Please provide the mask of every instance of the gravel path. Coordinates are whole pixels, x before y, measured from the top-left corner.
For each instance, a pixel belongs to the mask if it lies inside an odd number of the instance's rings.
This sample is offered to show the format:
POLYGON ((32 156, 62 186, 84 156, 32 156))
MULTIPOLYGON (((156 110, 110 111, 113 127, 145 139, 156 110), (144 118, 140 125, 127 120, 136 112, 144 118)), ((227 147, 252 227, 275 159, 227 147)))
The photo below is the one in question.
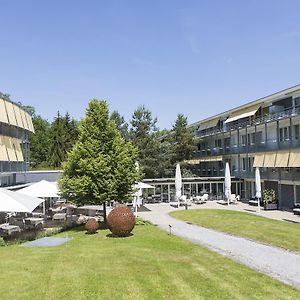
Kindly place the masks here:
MULTIPOLYGON (((295 287, 300 290, 300 253, 289 252, 282 249, 258 243, 247 239, 234 236, 198 226, 189 224, 171 217, 167 214, 172 210, 162 206, 162 210, 156 209, 153 211, 138 213, 141 217, 152 222, 160 228, 169 231, 169 225, 171 225, 171 232, 176 235, 217 252, 230 258, 249 267, 295 287)), ((154 207, 149 206, 150 210, 154 207)))

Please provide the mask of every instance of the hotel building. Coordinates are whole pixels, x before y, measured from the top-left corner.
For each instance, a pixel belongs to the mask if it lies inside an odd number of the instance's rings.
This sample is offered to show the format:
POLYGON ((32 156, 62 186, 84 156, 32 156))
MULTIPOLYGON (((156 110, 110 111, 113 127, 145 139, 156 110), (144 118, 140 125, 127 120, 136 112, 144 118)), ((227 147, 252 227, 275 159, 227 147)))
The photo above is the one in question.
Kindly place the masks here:
POLYGON ((16 173, 21 172, 25 172, 29 170, 30 149, 29 148, 29 133, 34 132, 31 116, 17 104, 13 102, 4 94, 0 93, 0 186, 7 186, 15 184, 16 180, 16 173))
MULTIPOLYGON (((255 166, 260 168, 263 188, 276 190, 279 209, 292 209, 295 203, 300 203, 300 85, 298 85, 248 103, 190 125, 195 130, 195 134, 200 140, 197 151, 195 151, 193 159, 189 161, 193 171, 199 177, 212 178, 219 178, 224 176, 225 163, 229 163, 232 177, 239 183, 233 186, 233 193, 240 194, 243 199, 249 199, 255 195, 255 166)), ((211 185, 210 193, 215 194, 222 192, 222 186, 218 191, 218 185, 211 185)))

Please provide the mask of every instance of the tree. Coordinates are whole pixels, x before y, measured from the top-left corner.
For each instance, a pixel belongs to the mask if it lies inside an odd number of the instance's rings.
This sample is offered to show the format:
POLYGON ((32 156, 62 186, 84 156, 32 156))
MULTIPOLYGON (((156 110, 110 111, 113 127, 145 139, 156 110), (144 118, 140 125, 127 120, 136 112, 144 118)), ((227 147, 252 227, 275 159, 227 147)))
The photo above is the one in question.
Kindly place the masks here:
POLYGON ((193 153, 193 152, 196 148, 196 142, 195 144, 193 129, 187 127, 188 124, 187 119, 183 114, 178 114, 177 118, 174 125, 173 126, 170 137, 172 141, 173 149, 173 155, 174 155, 173 159, 174 163, 179 162, 190 159, 193 153))
POLYGON ((122 135, 125 140, 128 140, 129 136, 128 129, 128 125, 125 120, 123 116, 120 115, 118 111, 113 111, 110 116, 110 120, 114 121, 118 130, 120 131, 122 135))
POLYGON ((65 161, 66 157, 66 137, 65 122, 63 118, 61 116, 59 112, 58 112, 56 117, 51 125, 49 133, 49 144, 48 161, 50 166, 55 168, 60 167, 63 161, 65 161))
POLYGON ((78 135, 78 124, 74 119, 70 117, 69 113, 66 113, 66 114, 63 119, 65 132, 65 148, 64 146, 65 153, 65 157, 69 151, 70 151, 77 139, 78 135))
POLYGON ((157 137, 157 126, 156 128, 157 119, 152 117, 152 113, 143 106, 139 106, 137 110, 134 111, 131 122, 130 137, 136 147, 138 148, 139 152, 138 160, 141 167, 144 173, 146 178, 154 178, 159 176, 158 168, 159 160, 158 153, 159 155, 160 142, 157 137))
POLYGON ((30 141, 30 160, 31 166, 35 168, 39 166, 47 166, 48 151, 49 143, 49 133, 50 125, 48 121, 44 119, 40 116, 36 116, 32 118, 34 129, 35 127, 35 133, 30 133, 29 137, 30 141))
POLYGON ((78 204, 103 204, 104 216, 106 223, 106 202, 113 200, 126 200, 132 193, 132 186, 139 178, 139 172, 136 170, 135 163, 137 156, 137 151, 131 142, 126 142, 118 131, 114 122, 109 119, 109 114, 107 102, 94 99, 90 102, 84 119, 80 122, 78 139, 69 154, 66 163, 63 164, 63 171, 62 178, 58 181, 62 195, 67 199, 75 201, 78 204))

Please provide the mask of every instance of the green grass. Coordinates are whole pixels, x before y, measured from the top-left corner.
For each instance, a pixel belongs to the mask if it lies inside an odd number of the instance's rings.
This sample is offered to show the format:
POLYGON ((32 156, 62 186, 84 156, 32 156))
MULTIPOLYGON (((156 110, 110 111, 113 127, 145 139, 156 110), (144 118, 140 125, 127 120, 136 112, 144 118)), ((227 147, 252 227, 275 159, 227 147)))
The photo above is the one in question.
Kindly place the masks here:
MULTIPOLYGON (((165 232, 158 229, 151 225, 136 226, 133 236, 126 238, 109 238, 107 230, 102 230, 96 235, 86 235, 83 231, 77 230, 69 231, 68 235, 73 236, 74 240, 62 246, 51 248, 27 248, 21 245, 16 245, 0 248, 0 295, 5 299, 150 299, 299 299, 299 291, 232 261, 222 256, 174 236, 170 236, 165 232)), ((63 237, 66 232, 58 235, 63 237)))
POLYGON ((290 223, 282 221, 273 220, 268 218, 257 216, 250 213, 216 209, 201 209, 199 210, 195 210, 179 211, 171 213, 172 216, 179 219, 190 222, 194 224, 239 236, 255 240, 268 244, 299 252, 300 252, 300 224, 290 223))

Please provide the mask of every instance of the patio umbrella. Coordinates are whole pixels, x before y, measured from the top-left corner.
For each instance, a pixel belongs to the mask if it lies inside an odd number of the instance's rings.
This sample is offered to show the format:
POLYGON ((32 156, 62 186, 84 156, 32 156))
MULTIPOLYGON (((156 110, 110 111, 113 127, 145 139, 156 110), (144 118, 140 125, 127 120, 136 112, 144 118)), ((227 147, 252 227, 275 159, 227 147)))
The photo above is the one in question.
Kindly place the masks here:
POLYGON ((43 202, 44 202, 44 199, 42 199, 26 195, 23 195, 19 193, 7 190, 3 188, 0 188, 0 211, 5 212, 31 212, 39 205, 43 202))
POLYGON ((260 172, 259 167, 256 167, 255 174, 255 183, 256 193, 256 197, 258 200, 258 211, 260 211, 260 207, 261 191, 261 187, 260 172))
POLYGON ((229 206, 229 202, 231 195, 231 179, 230 170, 228 162, 226 162, 225 171, 225 196, 227 199, 227 203, 229 206))
POLYGON ((179 206, 179 200, 182 194, 182 178, 181 174, 180 165, 178 164, 176 165, 175 182, 176 198, 176 199, 178 203, 178 208, 179 206))
MULTIPOLYGON (((18 193, 30 196, 41 198, 59 198, 57 183, 55 182, 50 182, 45 180, 41 180, 41 181, 34 183, 27 187, 21 189, 16 192, 18 193)), ((43 213, 45 214, 45 203, 44 201, 43 213)))

